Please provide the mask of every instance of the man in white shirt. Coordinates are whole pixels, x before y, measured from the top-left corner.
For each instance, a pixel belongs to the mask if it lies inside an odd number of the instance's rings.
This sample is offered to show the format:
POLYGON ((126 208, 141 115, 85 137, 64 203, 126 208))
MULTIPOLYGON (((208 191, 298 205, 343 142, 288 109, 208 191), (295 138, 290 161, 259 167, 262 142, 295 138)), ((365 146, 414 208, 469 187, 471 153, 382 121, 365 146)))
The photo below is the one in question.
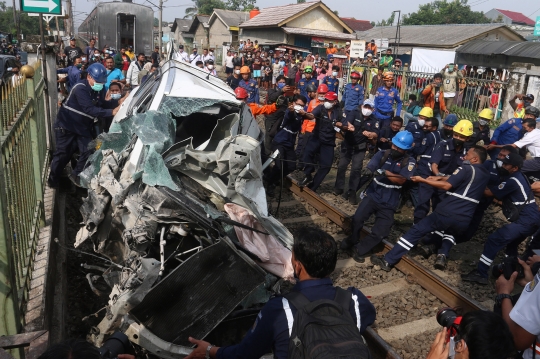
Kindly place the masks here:
MULTIPOLYGON (((521 148, 525 146, 533 159, 525 160, 523 164, 522 171, 525 174, 532 172, 536 172, 540 171, 540 130, 536 128, 536 120, 531 118, 527 118, 522 120, 522 127, 526 132, 522 139, 511 145, 515 147, 521 148)), ((527 109, 531 107, 535 110, 538 111, 535 107, 529 106, 527 109)))
POLYGON ((143 68, 145 64, 145 54, 143 53, 139 53, 136 61, 131 62, 126 75, 126 83, 133 88, 138 86, 139 85, 139 81, 138 77, 139 73, 143 68))
POLYGON ((208 49, 203 49, 202 61, 206 63, 209 60, 215 61, 215 59, 213 55, 213 52, 208 53, 208 49))
POLYGON ((189 58, 188 54, 184 51, 184 47, 183 45, 179 45, 178 51, 173 54, 173 59, 177 61, 184 62, 189 62, 189 58))
POLYGON ((228 51, 225 60, 225 67, 226 67, 225 71, 227 75, 232 75, 233 73, 234 68, 233 59, 234 58, 232 55, 231 51, 228 51))
POLYGON ((194 66, 196 66, 196 63, 199 61, 203 61, 202 58, 202 57, 198 52, 197 48, 195 48, 194 47, 193 52, 189 57, 189 62, 194 66))

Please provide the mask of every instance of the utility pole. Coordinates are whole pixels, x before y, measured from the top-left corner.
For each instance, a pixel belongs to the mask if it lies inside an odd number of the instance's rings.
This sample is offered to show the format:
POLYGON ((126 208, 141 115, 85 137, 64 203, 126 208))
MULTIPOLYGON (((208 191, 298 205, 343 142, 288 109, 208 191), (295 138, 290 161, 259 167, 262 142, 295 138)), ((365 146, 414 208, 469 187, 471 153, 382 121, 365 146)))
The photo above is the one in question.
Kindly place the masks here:
POLYGON ((20 26, 18 26, 19 22, 17 20, 16 4, 15 0, 13 0, 13 13, 14 25, 16 26, 17 32, 17 40, 19 44, 20 42, 20 26))
POLYGON ((158 51, 159 57, 159 62, 161 62, 162 54, 162 39, 163 37, 162 26, 163 0, 160 0, 159 3, 159 18, 158 27, 159 25, 158 34, 158 39, 159 53, 158 51))
POLYGON ((394 45, 394 53, 397 59, 398 54, 397 52, 398 50, 399 52, 400 36, 400 18, 401 10, 395 10, 397 11, 393 11, 393 13, 398 12, 398 17, 396 29, 396 33, 394 45), (396 42, 397 44, 397 51, 396 50, 396 42))
POLYGON ((67 8, 67 13, 66 26, 67 24, 66 31, 66 35, 69 36, 73 35, 74 34, 73 27, 73 20, 72 5, 71 0, 66 0, 67 5, 68 9, 67 8))

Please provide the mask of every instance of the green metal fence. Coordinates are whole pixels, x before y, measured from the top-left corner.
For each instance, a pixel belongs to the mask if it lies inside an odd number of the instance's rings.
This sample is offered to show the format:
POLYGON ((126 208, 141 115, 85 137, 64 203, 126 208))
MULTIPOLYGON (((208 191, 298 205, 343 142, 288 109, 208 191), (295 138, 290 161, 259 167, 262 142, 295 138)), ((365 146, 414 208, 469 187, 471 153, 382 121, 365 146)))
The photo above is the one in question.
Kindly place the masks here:
POLYGON ((0 118, 0 147, 1 151, 0 172, 0 335, 18 334, 24 325, 24 316, 28 296, 35 249, 38 241, 40 227, 44 225, 44 210, 43 206, 44 182, 48 160, 46 125, 46 119, 44 107, 44 82, 41 71, 41 62, 34 66, 35 73, 33 78, 22 79, 13 86, 9 84, 1 87, 0 118))

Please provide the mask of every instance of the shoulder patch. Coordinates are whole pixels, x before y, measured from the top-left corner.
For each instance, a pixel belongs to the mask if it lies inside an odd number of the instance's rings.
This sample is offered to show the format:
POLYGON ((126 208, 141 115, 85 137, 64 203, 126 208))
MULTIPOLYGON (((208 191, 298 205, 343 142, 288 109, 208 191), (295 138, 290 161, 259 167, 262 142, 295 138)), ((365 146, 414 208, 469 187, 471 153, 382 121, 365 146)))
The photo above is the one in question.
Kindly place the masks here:
POLYGON ((453 173, 453 175, 455 175, 459 173, 461 168, 462 167, 457 168, 453 173))
POLYGON ((379 128, 379 122, 376 122, 375 125, 376 128, 379 128))
POLYGON ((422 145, 425 145, 427 141, 427 140, 425 137, 422 141, 422 145))
POLYGON ((539 281, 540 279, 540 274, 538 273, 534 276, 533 280, 526 285, 525 290, 528 292, 532 292, 539 281))
POLYGON ((499 184, 498 189, 502 190, 504 187, 506 183, 507 182, 501 182, 503 183, 499 184))
POLYGON ((359 88, 357 87, 356 86, 355 91, 359 91, 359 88))
POLYGON ((346 118, 348 116, 344 113, 343 112, 343 117, 346 118))
POLYGON ((515 122, 515 121, 516 120, 512 119, 507 122, 510 124, 511 124, 515 122))
POLYGON ((414 164, 413 163, 409 163, 408 167, 407 168, 408 171, 413 171, 414 167, 414 164))

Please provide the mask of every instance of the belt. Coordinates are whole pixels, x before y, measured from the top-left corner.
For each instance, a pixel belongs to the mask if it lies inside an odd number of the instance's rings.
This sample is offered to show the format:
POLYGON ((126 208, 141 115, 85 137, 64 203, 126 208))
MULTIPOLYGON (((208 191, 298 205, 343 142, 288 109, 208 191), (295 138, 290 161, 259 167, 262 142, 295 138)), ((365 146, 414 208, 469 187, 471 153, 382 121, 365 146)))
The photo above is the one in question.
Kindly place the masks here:
POLYGON ((392 115, 394 113, 393 111, 389 112, 385 112, 377 111, 378 113, 383 115, 388 116, 392 115))

